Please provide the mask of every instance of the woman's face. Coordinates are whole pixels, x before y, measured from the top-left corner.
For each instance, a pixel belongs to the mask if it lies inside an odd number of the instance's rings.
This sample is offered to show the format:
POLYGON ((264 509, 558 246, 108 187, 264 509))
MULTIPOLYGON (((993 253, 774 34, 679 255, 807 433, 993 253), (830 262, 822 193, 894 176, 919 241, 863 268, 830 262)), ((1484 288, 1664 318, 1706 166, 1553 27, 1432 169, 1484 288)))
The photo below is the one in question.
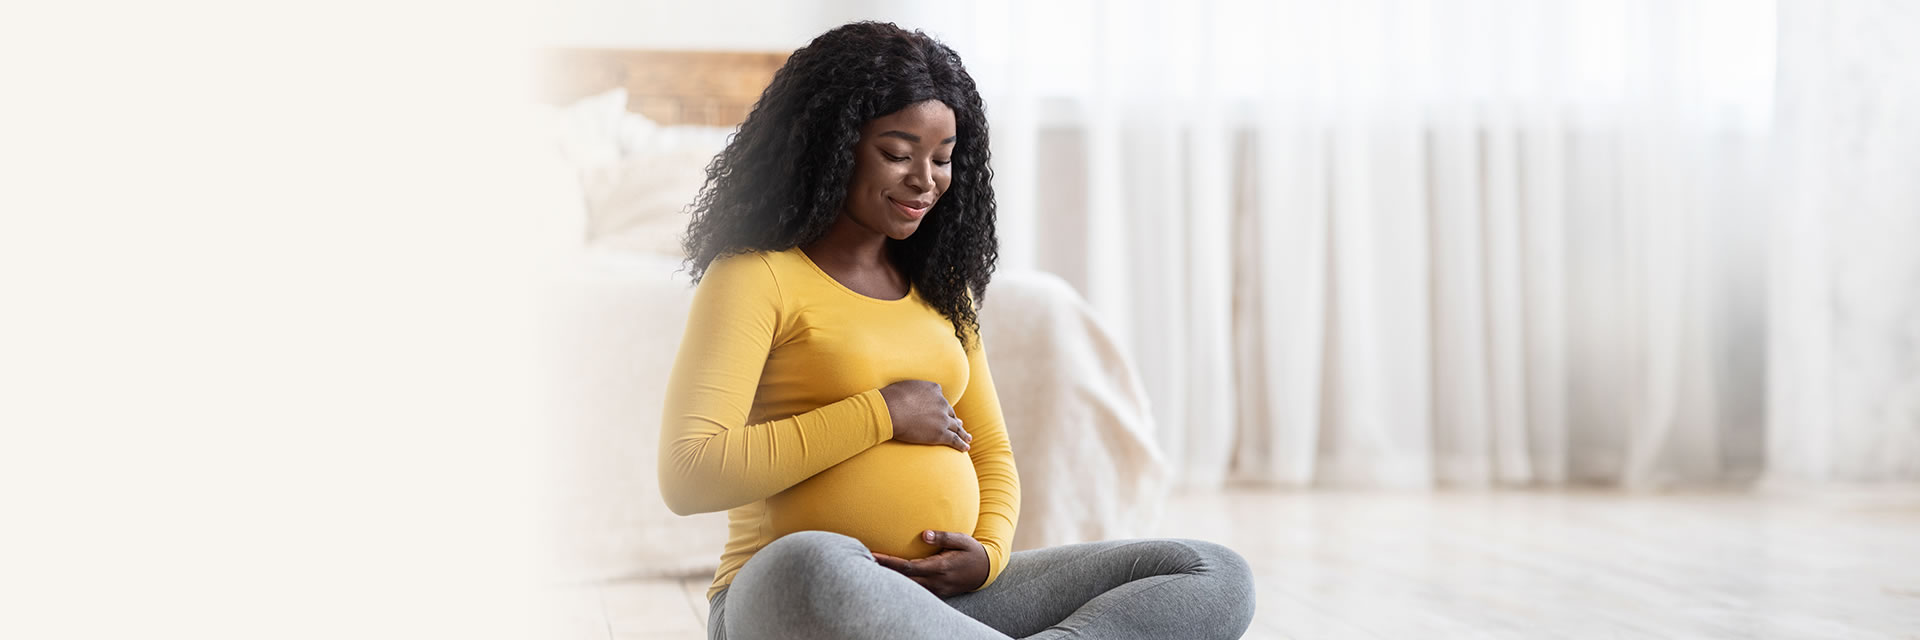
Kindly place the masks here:
POLYGON ((842 213, 859 225, 896 240, 909 238, 951 183, 951 160, 956 138, 956 119, 951 108, 936 99, 911 105, 899 111, 872 120, 863 127, 854 152, 854 167, 842 213))

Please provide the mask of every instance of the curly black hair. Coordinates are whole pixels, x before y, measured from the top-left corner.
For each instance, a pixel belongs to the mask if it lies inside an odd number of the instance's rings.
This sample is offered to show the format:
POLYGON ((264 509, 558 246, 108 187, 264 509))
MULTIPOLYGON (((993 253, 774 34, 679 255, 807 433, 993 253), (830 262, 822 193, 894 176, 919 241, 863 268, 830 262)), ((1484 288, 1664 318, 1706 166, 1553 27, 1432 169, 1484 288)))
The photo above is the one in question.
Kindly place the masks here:
POLYGON ((904 240, 888 240, 889 256, 932 306, 953 322, 956 337, 969 347, 978 328, 976 306, 982 300, 998 256, 988 133, 983 101, 956 52, 929 36, 888 23, 856 22, 830 30, 793 53, 776 73, 750 113, 706 169, 707 179, 691 209, 692 218, 683 241, 687 268, 696 284, 715 259, 739 253, 788 250, 820 239, 840 215, 854 167, 854 149, 865 123, 927 100, 939 100, 954 112, 957 128, 950 185, 915 233, 904 240))

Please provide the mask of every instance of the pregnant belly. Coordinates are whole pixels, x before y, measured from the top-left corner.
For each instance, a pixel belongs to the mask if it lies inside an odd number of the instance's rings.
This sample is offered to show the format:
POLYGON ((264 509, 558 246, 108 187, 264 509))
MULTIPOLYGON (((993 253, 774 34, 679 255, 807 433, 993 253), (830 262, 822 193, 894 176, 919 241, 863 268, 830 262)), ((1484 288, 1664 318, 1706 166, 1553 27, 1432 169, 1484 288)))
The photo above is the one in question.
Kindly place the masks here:
POLYGON ((886 441, 767 499, 768 518, 776 536, 804 530, 829 531, 855 537, 873 551, 911 559, 932 555, 938 549, 921 541, 918 534, 928 529, 972 534, 977 521, 979 505, 978 481, 969 455, 948 447, 886 441))

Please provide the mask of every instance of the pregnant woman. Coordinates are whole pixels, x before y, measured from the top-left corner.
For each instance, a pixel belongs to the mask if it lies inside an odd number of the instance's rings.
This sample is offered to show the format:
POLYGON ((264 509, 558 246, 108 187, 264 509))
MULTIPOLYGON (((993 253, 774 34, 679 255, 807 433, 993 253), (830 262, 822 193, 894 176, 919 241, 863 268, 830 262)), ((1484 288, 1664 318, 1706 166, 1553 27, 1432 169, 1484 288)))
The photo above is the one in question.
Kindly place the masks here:
POLYGON ((1164 539, 1104 541, 1011 553, 1020 504, 1019 478, 975 318, 997 254, 987 126, 981 98, 954 51, 923 34, 880 23, 854 23, 824 33, 790 57, 709 171, 685 239, 690 272, 699 284, 669 386, 659 464, 663 497, 676 514, 728 511, 730 530, 711 590, 710 639, 808 638, 1238 638, 1253 616, 1253 587, 1245 561, 1231 550, 1207 542, 1164 539))

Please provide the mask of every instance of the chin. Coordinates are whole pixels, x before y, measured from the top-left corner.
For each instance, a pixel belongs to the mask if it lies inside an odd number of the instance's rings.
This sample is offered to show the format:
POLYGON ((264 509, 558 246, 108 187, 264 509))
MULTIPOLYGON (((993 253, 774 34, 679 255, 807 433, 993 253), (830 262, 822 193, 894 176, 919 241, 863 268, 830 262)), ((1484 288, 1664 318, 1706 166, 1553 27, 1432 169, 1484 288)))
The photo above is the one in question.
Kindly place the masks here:
POLYGON ((916 232, 918 228, 918 224, 901 228, 897 228, 892 232, 887 235, 894 240, 905 240, 916 232))

